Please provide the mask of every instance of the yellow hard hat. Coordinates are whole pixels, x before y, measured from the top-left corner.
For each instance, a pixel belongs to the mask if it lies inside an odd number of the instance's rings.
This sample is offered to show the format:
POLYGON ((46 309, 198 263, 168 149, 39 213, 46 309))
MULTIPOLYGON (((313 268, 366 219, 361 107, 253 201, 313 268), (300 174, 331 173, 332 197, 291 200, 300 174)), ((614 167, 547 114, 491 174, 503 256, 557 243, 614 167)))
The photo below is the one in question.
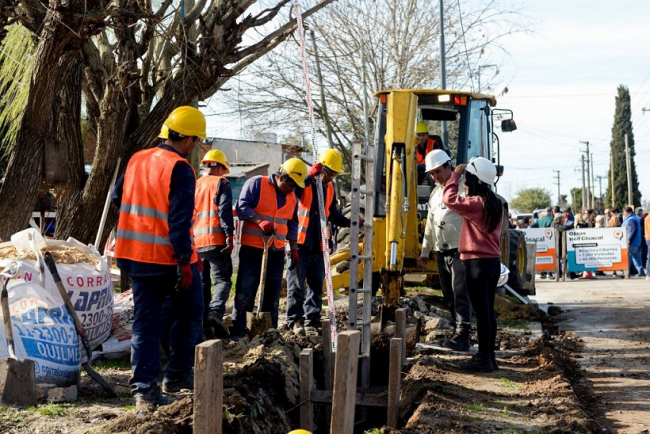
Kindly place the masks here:
POLYGON ((417 123, 416 129, 416 133, 418 134, 423 133, 427 133, 429 132, 428 127, 426 123, 422 121, 421 121, 417 123))
POLYGON ((202 138, 206 138, 206 123, 205 116, 196 108, 188 106, 181 106, 172 111, 164 123, 169 129, 188 137, 194 136, 202 138))
POLYGON ((211 162, 218 163, 226 167, 225 174, 229 174, 230 172, 226 156, 223 152, 217 149, 212 149, 206 153, 202 161, 202 164, 211 163, 211 162))
POLYGON ((290 434, 312 434, 311 432, 303 429, 297 429, 287 433, 290 434))
POLYGON ((304 181, 308 173, 307 165, 301 160, 297 158, 290 158, 282 164, 281 168, 283 172, 289 176, 300 188, 305 188, 305 184, 304 181))
POLYGON ((162 126, 158 137, 164 139, 168 139, 168 135, 169 129, 166 125, 163 124, 162 126))
POLYGON ((342 156, 338 150, 332 149, 327 149, 320 153, 318 159, 321 164, 331 170, 337 173, 342 173, 342 156))

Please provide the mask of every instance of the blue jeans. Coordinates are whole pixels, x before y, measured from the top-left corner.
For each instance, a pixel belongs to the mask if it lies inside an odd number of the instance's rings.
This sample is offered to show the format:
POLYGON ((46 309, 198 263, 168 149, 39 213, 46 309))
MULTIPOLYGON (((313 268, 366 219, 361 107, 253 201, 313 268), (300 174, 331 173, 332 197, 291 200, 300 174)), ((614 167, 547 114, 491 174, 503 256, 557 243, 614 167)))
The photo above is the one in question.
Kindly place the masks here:
POLYGON ((644 275, 645 273, 641 258, 641 248, 642 247, 630 244, 628 247, 629 261, 629 269, 631 272, 632 264, 637 271, 639 275, 644 275))
POLYGON ((290 328, 298 321, 302 321, 305 315, 307 319, 306 326, 320 327, 320 316, 322 308, 322 286, 325 274, 323 255, 321 250, 312 250, 299 245, 299 262, 295 269, 287 271, 287 323, 290 328), (307 290, 306 299, 304 289, 305 281, 307 282, 307 290))
POLYGON ((201 279, 196 265, 192 265, 193 279, 191 288, 181 293, 175 291, 177 275, 173 274, 146 276, 131 275, 134 304, 134 312, 131 349, 132 376, 129 381, 133 393, 145 393, 152 387, 156 387, 161 373, 160 358, 160 350, 161 344, 168 356, 168 362, 164 368, 164 376, 171 380, 182 379, 191 374, 194 362, 194 347, 202 340, 202 323, 203 301, 201 291, 201 279))
MULTIPOLYGON (((253 312, 260 279, 263 253, 263 249, 241 244, 239 255, 239 265, 236 284, 234 305, 232 317, 233 323, 232 337, 236 339, 244 337, 246 328, 246 312, 253 312)), ((278 328, 278 317, 279 301, 284 267, 285 255, 285 250, 269 250, 265 286, 261 311, 271 313, 273 327, 278 328)))
POLYGON ((204 303, 207 299, 206 311, 204 315, 204 320, 208 315, 222 320, 226 309, 226 303, 229 297, 232 284, 231 280, 233 269, 231 255, 228 253, 221 253, 222 245, 214 249, 204 252, 199 252, 199 255, 204 262, 203 279, 203 285, 204 303), (212 280, 214 283, 214 293, 211 298, 212 288, 212 280))

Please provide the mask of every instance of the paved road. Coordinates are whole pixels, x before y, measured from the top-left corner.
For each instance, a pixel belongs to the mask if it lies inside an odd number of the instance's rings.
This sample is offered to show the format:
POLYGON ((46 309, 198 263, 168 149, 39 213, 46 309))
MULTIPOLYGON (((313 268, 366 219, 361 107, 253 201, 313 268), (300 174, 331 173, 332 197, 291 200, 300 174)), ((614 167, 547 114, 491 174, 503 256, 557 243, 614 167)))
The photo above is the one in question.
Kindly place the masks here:
POLYGON ((580 362, 595 393, 599 397, 598 404, 604 417, 598 420, 601 426, 613 432, 628 433, 648 432, 650 428, 650 282, 642 278, 623 279, 609 276, 593 280, 578 280, 561 282, 537 280, 537 296, 530 296, 545 312, 550 302, 563 310, 559 327, 564 330, 574 332, 584 340, 585 346, 580 362))

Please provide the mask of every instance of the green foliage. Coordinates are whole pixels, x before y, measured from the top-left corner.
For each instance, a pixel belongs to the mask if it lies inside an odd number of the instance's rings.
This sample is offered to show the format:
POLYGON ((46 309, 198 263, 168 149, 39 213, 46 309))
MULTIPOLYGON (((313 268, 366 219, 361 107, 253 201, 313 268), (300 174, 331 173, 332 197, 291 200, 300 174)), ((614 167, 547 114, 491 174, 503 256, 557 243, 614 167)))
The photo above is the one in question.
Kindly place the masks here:
MULTIPOLYGON (((16 140, 20 124, 20 120, 28 98, 31 75, 33 68, 36 46, 30 31, 21 25, 16 24, 9 27, 9 31, 1 46, 0 54, 0 161, 6 161, 11 150, 16 140)), ((0 167, 4 166, 0 162, 0 167)))
POLYGON ((259 417, 263 416, 266 412, 265 408, 260 404, 256 402, 253 402, 250 409, 250 415, 252 419, 256 419, 259 417))
POLYGON ((628 189, 625 146, 625 136, 627 133, 628 139, 628 144, 630 153, 632 178, 632 190, 633 204, 638 207, 641 203, 641 194, 639 190, 637 173, 634 158, 636 154, 634 136, 631 115, 631 100, 629 90, 626 86, 620 85, 618 88, 618 95, 615 101, 615 108, 614 123, 612 129, 612 138, 610 144, 610 170, 608 174, 606 201, 606 207, 613 207, 621 209, 628 204, 628 189), (613 169, 614 200, 612 203, 612 171, 613 169))
POLYGON ((574 214, 581 211, 582 209, 582 189, 580 188, 572 188, 571 191, 572 203, 571 201, 572 206, 572 210, 574 214))
POLYGON ((467 404, 467 409, 470 411, 476 412, 480 412, 484 410, 485 408, 484 404, 480 403, 476 404, 477 403, 467 404))
MULTIPOLYGON (((511 380, 503 377, 498 379, 498 381, 503 387, 513 389, 518 389, 522 387, 522 385, 518 383, 516 383, 511 380)), ((503 407, 506 408, 508 407, 503 407)))
POLYGON ((531 212, 536 209, 541 208, 545 208, 551 206, 551 200, 550 193, 548 190, 540 188, 527 188, 519 191, 514 199, 510 202, 511 209, 515 209, 520 212, 531 212))
POLYGON ((30 407, 26 410, 36 412, 44 416, 59 417, 68 415, 68 410, 56 404, 51 403, 37 407, 30 407))

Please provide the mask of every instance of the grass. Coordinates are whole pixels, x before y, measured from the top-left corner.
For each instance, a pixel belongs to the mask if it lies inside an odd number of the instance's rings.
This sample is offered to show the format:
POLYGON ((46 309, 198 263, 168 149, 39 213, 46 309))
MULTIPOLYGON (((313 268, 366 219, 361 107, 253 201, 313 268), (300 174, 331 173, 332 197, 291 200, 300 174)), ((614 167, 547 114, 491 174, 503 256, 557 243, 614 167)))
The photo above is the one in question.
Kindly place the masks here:
POLYGON ((514 389, 518 389, 522 387, 523 386, 509 379, 505 378, 499 378, 498 381, 500 385, 506 388, 514 389))
POLYGON ((377 428, 372 428, 372 429, 364 431, 364 434, 380 434, 380 430, 377 428))
POLYGON ((131 362, 123 359, 111 359, 105 358, 100 361, 97 361, 97 364, 93 363, 93 367, 98 371, 113 369, 131 370, 131 362))
POLYGON ((51 404, 47 404, 37 407, 30 407, 26 409, 27 411, 34 412, 38 413, 44 416, 55 417, 60 417, 68 415, 69 411, 65 408, 64 408, 57 404, 49 403, 51 404))
POLYGON ((510 416, 506 405, 505 407, 504 405, 503 409, 504 410, 500 412, 499 415, 506 418, 510 416))
POLYGON ((469 404, 466 406, 469 411, 478 412, 480 412, 484 411, 485 407, 484 404, 480 403, 477 404, 475 403, 471 404, 469 404))
POLYGON ((122 409, 127 411, 134 410, 136 408, 135 405, 124 405, 126 406, 122 406, 122 409))
POLYGON ((526 329, 529 327, 530 323, 528 320, 524 319, 508 319, 506 320, 498 321, 498 325, 499 325, 504 328, 517 329, 526 329))
POLYGON ((20 421, 21 417, 19 413, 12 411, 10 408, 6 407, 0 406, 0 421, 0 425, 4 425, 6 423, 16 422, 20 421))

